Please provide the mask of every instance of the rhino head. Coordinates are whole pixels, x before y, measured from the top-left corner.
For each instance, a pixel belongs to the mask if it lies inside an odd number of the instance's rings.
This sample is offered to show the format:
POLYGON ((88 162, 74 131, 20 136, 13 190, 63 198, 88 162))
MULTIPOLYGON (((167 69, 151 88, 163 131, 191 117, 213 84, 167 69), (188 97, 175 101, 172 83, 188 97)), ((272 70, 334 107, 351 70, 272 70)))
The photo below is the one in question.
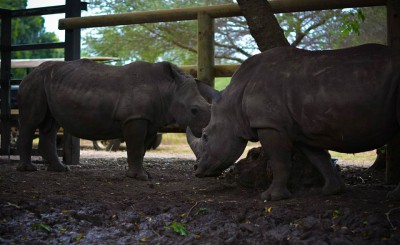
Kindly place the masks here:
POLYGON ((214 113, 213 109, 211 121, 203 131, 201 137, 197 138, 192 132, 190 128, 188 128, 186 133, 188 142, 197 159, 197 164, 195 165, 196 177, 214 177, 219 175, 236 161, 240 157, 246 146, 247 141, 235 135, 235 128, 229 118, 224 116, 224 112, 218 113, 214 113))
POLYGON ((176 85, 170 108, 169 113, 178 124, 185 127, 189 127, 196 136, 201 136, 202 129, 206 127, 209 122, 211 114, 210 107, 210 103, 206 100, 210 100, 219 94, 219 92, 202 82, 195 79, 189 75, 182 72, 179 68, 174 65, 170 64, 171 73, 176 85))

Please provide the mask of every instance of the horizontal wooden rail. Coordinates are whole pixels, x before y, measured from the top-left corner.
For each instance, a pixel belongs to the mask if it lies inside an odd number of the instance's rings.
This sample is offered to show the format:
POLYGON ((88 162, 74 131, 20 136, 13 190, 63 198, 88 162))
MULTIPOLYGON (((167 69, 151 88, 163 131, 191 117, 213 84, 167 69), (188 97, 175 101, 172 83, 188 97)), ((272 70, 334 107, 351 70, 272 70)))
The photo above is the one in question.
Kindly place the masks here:
MULTIPOLYGON (((239 67, 239 65, 215 65, 214 68, 214 76, 217 77, 232 77, 232 76, 239 67)), ((197 77, 197 66, 195 65, 187 65, 183 66, 179 66, 183 71, 193 76, 193 77, 197 77)))
MULTIPOLYGON (((93 16, 85 17, 67 18, 59 20, 59 29, 89 28, 96 27, 150 23, 179 21, 188 20, 196 20, 199 12, 206 12, 210 17, 215 18, 242 16, 239 6, 235 4, 228 4, 226 5, 222 5, 198 7, 164 10, 138 12, 134 12, 118 14, 93 16)), ((378 6, 386 5, 386 0, 276 0, 270 1, 273 11, 277 13, 298 12, 320 10, 347 8, 378 6)))

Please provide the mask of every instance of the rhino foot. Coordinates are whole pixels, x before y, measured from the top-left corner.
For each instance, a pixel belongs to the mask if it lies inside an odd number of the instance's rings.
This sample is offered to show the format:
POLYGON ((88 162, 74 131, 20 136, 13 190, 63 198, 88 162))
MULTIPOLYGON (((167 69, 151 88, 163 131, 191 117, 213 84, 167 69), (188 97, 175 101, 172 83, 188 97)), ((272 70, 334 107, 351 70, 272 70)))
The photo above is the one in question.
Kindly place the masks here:
POLYGON ((17 171, 37 171, 37 167, 33 164, 31 163, 27 164, 25 163, 21 163, 17 166, 16 170, 17 168, 17 171))
POLYGON ((58 164, 50 164, 47 169, 47 171, 58 172, 65 172, 70 171, 70 168, 67 166, 61 163, 56 163, 58 164))
POLYGON ((345 190, 345 186, 344 182, 340 179, 334 184, 325 184, 322 190, 323 195, 334 195, 343 193, 345 190))
POLYGON ((386 198, 390 200, 396 201, 400 200, 400 185, 399 183, 395 190, 391 191, 387 194, 386 198))
POLYGON ((291 197, 292 196, 288 189, 286 188, 282 188, 284 189, 277 190, 277 188, 272 188, 270 187, 269 189, 261 194, 261 199, 264 200, 269 200, 274 201, 278 200, 287 199, 291 197))
POLYGON ((138 170, 133 170, 129 169, 128 171, 127 169, 126 175, 127 177, 134 178, 140 180, 146 181, 151 178, 150 174, 146 171, 144 169, 138 170))

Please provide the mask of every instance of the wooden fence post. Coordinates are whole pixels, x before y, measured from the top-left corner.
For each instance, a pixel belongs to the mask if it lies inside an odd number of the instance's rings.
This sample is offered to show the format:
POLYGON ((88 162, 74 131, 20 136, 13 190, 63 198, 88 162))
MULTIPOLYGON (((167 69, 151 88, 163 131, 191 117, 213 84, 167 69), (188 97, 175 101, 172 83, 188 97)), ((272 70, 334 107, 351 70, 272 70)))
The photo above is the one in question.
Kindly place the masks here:
MULTIPOLYGON (((72 136, 71 134, 64 130, 63 135, 63 146, 64 150, 63 153, 63 157, 64 163, 68 165, 73 164, 79 164, 80 156, 80 139, 72 136)), ((80 59, 80 49, 81 41, 80 28, 74 28, 76 29, 65 30, 65 52, 64 56, 66 61, 80 59)), ((80 0, 66 0, 66 18, 73 17, 81 17, 81 5, 80 0)))
POLYGON ((214 77, 215 79, 214 70, 214 19, 209 16, 206 12, 199 12, 198 15, 198 69, 197 78, 213 87, 214 87, 214 77))
MULTIPOLYGON (((391 184, 395 184, 399 183, 400 179, 400 135, 396 138, 387 144, 386 149, 386 183, 391 184)), ((387 29, 388 27, 387 39, 388 45, 396 48, 400 50, 400 0, 387 0, 387 29)))

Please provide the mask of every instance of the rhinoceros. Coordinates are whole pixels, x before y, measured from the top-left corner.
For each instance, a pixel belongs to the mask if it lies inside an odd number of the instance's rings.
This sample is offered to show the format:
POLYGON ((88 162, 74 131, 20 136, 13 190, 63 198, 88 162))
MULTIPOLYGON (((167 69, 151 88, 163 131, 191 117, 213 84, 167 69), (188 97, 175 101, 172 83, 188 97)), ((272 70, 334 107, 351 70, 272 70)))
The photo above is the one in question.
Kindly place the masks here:
MULTIPOLYGON (((392 48, 376 44, 369 44, 356 47, 329 51, 308 51, 290 47, 281 47, 272 49, 254 56, 245 61, 234 75, 229 85, 217 100, 212 102, 210 122, 203 131, 201 138, 197 138, 188 128, 187 139, 198 160, 195 175, 199 177, 216 176, 235 162, 244 150, 248 141, 259 141, 268 157, 274 176, 270 187, 261 195, 261 199, 274 200, 289 198, 291 194, 287 188, 292 149, 299 148, 308 159, 322 174, 325 182, 322 190, 324 194, 333 194, 343 192, 344 184, 330 160, 330 155, 327 150, 349 153, 354 153, 375 149, 383 145, 400 133, 400 53, 392 48)), ((400 197, 400 191, 398 186, 395 191, 389 194, 393 197, 400 197)))
POLYGON ((210 105, 200 93, 201 90, 207 98, 213 93, 213 89, 185 74, 177 67, 167 62, 162 62, 153 64, 145 62, 136 62, 123 66, 110 66, 85 59, 67 62, 53 61, 43 63, 21 81, 19 92, 19 111, 20 131, 19 142, 20 163, 16 169, 23 171, 34 171, 37 167, 31 163, 32 140, 36 129, 39 128, 39 151, 42 155, 44 160, 49 163, 48 170, 53 171, 64 171, 69 169, 57 158, 55 139, 59 125, 76 137, 92 140, 124 138, 127 145, 128 165, 127 176, 144 180, 148 179, 148 175, 142 165, 147 143, 157 132, 161 126, 176 122, 182 126, 191 128, 197 135, 201 135, 201 131, 208 123, 210 116, 210 105))

